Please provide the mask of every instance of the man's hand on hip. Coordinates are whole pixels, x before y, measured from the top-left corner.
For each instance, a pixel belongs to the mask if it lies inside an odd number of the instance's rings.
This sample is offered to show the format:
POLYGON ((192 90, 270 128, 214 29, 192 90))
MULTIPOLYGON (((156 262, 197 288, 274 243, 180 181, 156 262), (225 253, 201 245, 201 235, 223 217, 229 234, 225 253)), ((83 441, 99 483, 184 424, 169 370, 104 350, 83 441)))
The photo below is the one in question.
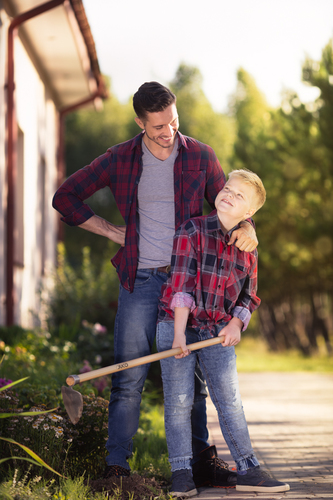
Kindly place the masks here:
POLYGON ((123 246, 125 245, 126 226, 117 226, 112 224, 106 220, 98 216, 94 215, 82 224, 78 226, 86 230, 91 232, 105 237, 123 246))

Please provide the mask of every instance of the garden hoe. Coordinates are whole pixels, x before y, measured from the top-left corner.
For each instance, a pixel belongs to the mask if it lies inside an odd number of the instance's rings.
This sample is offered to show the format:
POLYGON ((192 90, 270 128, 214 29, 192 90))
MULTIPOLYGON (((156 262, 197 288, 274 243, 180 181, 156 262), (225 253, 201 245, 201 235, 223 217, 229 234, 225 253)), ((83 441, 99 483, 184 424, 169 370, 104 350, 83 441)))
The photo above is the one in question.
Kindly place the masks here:
MULTIPOLYGON (((65 408, 70 419, 73 424, 76 424, 82 416, 83 406, 83 401, 82 394, 72 388, 76 384, 127 369, 170 357, 180 354, 182 351, 180 347, 168 350, 131 360, 118 364, 112 365, 78 375, 71 375, 67 377, 66 382, 69 387, 63 386, 61 390, 65 408)), ((216 345, 224 341, 224 336, 219 337, 214 337, 210 339, 191 344, 187 346, 190 351, 192 351, 206 347, 216 345)))

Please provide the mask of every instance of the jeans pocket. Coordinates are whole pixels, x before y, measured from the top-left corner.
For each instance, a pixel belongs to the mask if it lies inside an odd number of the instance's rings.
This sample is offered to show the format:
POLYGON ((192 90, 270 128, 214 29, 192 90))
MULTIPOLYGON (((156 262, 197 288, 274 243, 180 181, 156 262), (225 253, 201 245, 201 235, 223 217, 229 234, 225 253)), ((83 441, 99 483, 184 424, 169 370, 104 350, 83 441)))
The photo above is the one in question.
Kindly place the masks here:
POLYGON ((174 322, 168 322, 162 321, 157 324, 156 337, 156 347, 159 352, 167 350, 172 348, 173 339, 174 333, 174 322))
POLYGON ((137 270, 134 287, 135 286, 136 287, 144 285, 150 281, 151 279, 151 272, 149 271, 141 270, 137 270))

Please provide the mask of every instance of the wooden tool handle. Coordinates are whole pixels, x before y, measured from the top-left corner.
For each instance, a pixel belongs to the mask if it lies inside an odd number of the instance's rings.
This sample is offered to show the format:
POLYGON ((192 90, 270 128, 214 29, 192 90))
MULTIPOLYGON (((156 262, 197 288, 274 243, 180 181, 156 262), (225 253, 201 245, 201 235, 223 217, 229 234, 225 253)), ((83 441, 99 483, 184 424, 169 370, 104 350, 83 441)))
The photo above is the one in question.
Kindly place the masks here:
MULTIPOLYGON (((112 365, 88 372, 78 375, 69 375, 66 380, 67 385, 72 386, 78 383, 82 382, 120 371, 130 368, 153 362, 159 360, 174 356, 181 353, 182 351, 180 347, 156 353, 117 364, 112 365)), ((216 337, 188 345, 187 348, 192 351, 206 347, 216 345, 224 341, 224 336, 216 337)))

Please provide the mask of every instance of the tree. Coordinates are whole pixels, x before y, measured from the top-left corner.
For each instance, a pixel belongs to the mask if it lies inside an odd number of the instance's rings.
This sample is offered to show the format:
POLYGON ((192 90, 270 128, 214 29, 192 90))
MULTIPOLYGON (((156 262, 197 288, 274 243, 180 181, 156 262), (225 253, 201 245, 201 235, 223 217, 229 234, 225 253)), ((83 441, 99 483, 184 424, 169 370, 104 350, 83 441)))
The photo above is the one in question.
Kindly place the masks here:
MULTIPOLYGON (((131 103, 121 104, 114 95, 104 102, 103 109, 99 112, 89 109, 83 109, 69 115, 66 120, 66 172, 67 176, 88 164, 95 158, 105 153, 107 149, 113 145, 123 142, 132 137, 130 125, 134 120, 134 113, 131 103)), ((110 246, 108 240, 103 237, 88 232, 76 227, 65 227, 65 239, 66 251, 69 262, 75 266, 81 265, 83 247, 91 247, 91 257, 93 262, 102 265, 104 255, 108 255, 108 259, 115 253, 118 247, 116 244, 110 246), (110 254, 110 247, 113 252, 110 254)), ((116 205, 112 194, 107 187, 94 194, 87 202, 96 214, 116 224, 124 223, 116 205)))
POLYGON ((219 160, 224 171, 229 171, 229 162, 235 135, 235 129, 234 120, 228 116, 215 112, 205 95, 202 88, 202 76, 198 68, 181 63, 178 68, 175 77, 170 84, 170 88, 175 94, 177 98, 177 107, 179 115, 180 126, 180 130, 183 134, 194 138, 211 146, 214 150, 219 160))
POLYGON ((333 172, 333 115, 333 40, 332 38, 322 51, 322 58, 320 62, 307 58, 303 65, 302 72, 303 81, 312 86, 318 87, 321 93, 320 96, 314 104, 313 108, 313 112, 317 112, 318 119, 318 123, 320 130, 322 143, 323 143, 330 153, 331 165, 331 176, 333 172))
POLYGON ((285 95, 280 110, 270 110, 253 80, 244 70, 239 70, 237 90, 233 98, 232 105, 238 128, 232 166, 249 168, 261 176, 267 191, 267 202, 255 217, 259 242, 259 288, 263 303, 259 310, 262 329, 272 348, 295 347, 306 353, 317 347, 316 333, 322 334, 330 350, 327 322, 319 320, 318 309, 324 310, 320 303, 324 291, 327 297, 332 297, 332 260, 327 251, 330 246, 328 233, 332 230, 331 218, 328 214, 331 201, 327 188, 327 155, 320 136, 317 116, 301 104, 296 94, 290 92, 285 95))

